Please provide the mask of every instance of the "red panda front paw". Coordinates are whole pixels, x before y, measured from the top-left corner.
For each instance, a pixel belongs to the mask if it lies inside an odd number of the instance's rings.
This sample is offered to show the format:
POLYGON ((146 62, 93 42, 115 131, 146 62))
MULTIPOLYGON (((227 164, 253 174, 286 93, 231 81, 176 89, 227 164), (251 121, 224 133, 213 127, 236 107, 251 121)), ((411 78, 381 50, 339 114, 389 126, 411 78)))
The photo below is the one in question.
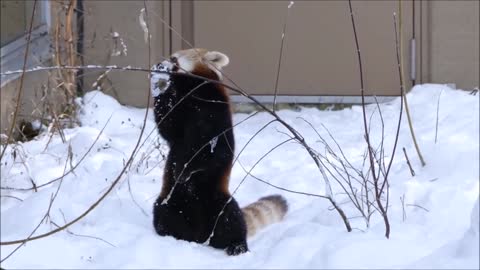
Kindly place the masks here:
POLYGON ((226 253, 231 256, 235 256, 240 254, 245 253, 248 251, 248 248, 246 243, 241 243, 239 244, 233 244, 225 248, 226 253))
POLYGON ((171 64, 165 61, 162 61, 164 62, 152 66, 152 71, 150 75, 150 87, 151 93, 153 97, 156 97, 163 93, 167 90, 170 85, 170 74, 163 72, 170 72, 171 70, 171 64))

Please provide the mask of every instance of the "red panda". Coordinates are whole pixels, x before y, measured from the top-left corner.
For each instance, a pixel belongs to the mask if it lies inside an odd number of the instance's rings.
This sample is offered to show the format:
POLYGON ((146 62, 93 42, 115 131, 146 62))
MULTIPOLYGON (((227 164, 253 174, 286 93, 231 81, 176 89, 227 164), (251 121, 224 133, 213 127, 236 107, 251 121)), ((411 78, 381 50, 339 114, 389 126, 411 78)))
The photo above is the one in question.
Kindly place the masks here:
POLYGON ((215 248, 224 249, 228 255, 237 255, 248 251, 247 238, 255 234, 260 228, 283 219, 288 207, 285 199, 278 195, 264 197, 241 209, 228 190, 229 180, 234 158, 234 139, 231 108, 228 94, 225 88, 218 84, 205 82, 203 79, 190 77, 189 73, 218 81, 222 79, 221 69, 229 63, 229 58, 223 53, 201 49, 189 49, 176 52, 167 60, 154 66, 155 70, 166 71, 170 74, 151 72, 151 90, 154 97, 154 114, 159 133, 167 142, 170 148, 164 170, 162 189, 153 207, 153 224, 157 233, 162 236, 169 235, 179 239, 208 244, 215 248))

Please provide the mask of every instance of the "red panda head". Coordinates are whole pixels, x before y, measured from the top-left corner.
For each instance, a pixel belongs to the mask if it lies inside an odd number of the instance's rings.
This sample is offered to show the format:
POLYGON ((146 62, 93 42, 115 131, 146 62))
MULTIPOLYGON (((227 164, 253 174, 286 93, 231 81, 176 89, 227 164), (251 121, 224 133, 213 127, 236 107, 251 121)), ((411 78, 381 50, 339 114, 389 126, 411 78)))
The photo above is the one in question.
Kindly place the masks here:
POLYGON ((190 49, 178 51, 172 54, 169 60, 173 66, 172 71, 184 73, 190 73, 205 77, 212 79, 216 79, 221 80, 222 76, 221 69, 229 64, 229 59, 227 55, 217 51, 209 51, 205 49, 195 48, 190 49), (213 74, 217 74, 215 75, 219 78, 215 78, 213 74))
POLYGON ((170 75, 166 74, 171 72, 186 73, 190 73, 210 79, 217 80, 221 80, 222 76, 221 69, 229 64, 229 57, 220 52, 197 48, 193 48, 191 49, 183 50, 175 52, 169 59, 152 66, 152 71, 162 71, 160 72, 153 72, 150 74, 151 92, 153 97, 156 97, 165 92, 170 85, 170 75))

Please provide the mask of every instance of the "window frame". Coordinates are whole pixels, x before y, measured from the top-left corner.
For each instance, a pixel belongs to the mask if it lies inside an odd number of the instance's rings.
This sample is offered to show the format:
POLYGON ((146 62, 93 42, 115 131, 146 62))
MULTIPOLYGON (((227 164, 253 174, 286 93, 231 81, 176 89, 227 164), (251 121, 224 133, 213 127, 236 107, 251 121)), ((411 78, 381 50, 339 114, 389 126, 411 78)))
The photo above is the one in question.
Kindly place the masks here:
MULTIPOLYGON (((31 68, 44 62, 45 60, 50 59, 51 53, 50 45, 51 45, 50 31, 51 27, 51 5, 50 0, 45 1, 38 1, 37 10, 41 10, 41 25, 32 30, 29 47, 29 55, 27 59, 26 68, 31 68)), ((19 70, 23 68, 24 57, 27 46, 27 40, 28 32, 22 36, 0 48, 0 59, 1 57, 0 65, 2 72, 9 71, 19 70)), ((12 75, 1 76, 1 83, 0 88, 20 77, 22 74, 10 74, 12 75)))

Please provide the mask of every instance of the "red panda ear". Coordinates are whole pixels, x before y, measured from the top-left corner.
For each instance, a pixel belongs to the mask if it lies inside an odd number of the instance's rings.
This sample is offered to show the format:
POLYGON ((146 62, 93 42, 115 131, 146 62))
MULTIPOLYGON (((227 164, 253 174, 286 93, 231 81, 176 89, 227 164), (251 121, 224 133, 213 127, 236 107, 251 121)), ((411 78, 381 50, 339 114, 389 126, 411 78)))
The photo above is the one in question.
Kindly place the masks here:
POLYGON ((210 51, 205 54, 204 58, 209 61, 213 64, 218 68, 221 68, 229 64, 229 60, 228 56, 220 52, 214 51, 210 51))

